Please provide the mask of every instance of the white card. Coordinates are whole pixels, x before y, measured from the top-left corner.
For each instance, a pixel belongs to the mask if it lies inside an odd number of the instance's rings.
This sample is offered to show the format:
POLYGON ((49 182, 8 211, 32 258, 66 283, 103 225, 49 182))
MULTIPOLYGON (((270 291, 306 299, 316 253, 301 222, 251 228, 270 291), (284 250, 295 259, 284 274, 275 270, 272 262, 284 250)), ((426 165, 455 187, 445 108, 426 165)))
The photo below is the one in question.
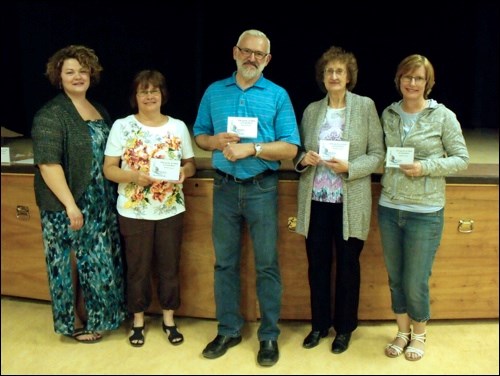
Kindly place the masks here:
POLYGON ((1 147, 1 163, 4 164, 10 164, 11 160, 10 159, 10 148, 8 147, 1 147))
POLYGON ((334 158, 347 161, 349 156, 349 141, 331 140, 320 140, 319 145, 319 153, 322 160, 330 160, 334 158))
POLYGON ((241 138, 257 138, 258 121, 258 117, 228 117, 227 128, 227 132, 235 133, 241 138))
POLYGON ((388 147, 386 155, 386 167, 395 167, 399 168, 399 165, 404 164, 412 164, 414 161, 414 148, 408 147, 388 147))
POLYGON ((152 158, 150 161, 150 176, 156 179, 167 181, 178 181, 180 177, 180 160, 168 159, 152 158))

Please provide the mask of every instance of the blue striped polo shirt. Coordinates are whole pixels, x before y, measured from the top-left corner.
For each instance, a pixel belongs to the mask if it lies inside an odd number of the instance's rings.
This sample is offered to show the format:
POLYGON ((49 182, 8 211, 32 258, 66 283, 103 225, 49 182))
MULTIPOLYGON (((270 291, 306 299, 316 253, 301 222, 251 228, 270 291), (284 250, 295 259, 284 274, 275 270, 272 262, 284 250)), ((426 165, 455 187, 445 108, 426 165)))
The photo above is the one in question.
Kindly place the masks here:
MULTIPOLYGON (((276 141, 283 141, 300 146, 300 138, 296 118, 290 98, 285 89, 268 80, 262 75, 252 87, 242 90, 236 83, 236 71, 232 76, 226 79, 214 82, 207 88, 201 100, 196 120, 193 129, 194 136, 203 135, 213 135, 223 132, 227 132, 228 117, 258 117, 258 130, 256 138, 241 138, 240 143, 264 143, 276 141)), ((214 150, 212 154, 212 167, 220 170, 241 179, 247 179, 269 169, 276 170, 280 167, 280 161, 268 161, 252 156, 232 162, 228 161, 220 150, 214 150)))

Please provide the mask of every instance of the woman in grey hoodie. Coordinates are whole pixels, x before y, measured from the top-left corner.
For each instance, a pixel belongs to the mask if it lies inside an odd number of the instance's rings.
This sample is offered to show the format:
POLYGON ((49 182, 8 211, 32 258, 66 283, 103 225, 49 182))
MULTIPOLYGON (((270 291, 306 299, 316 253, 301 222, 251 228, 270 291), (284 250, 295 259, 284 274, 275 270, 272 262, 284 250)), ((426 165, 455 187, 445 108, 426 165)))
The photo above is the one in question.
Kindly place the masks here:
POLYGON ((387 160, 381 182, 382 190, 378 208, 378 220, 386 268, 388 272, 392 306, 398 326, 398 332, 394 340, 386 346, 385 353, 388 357, 396 357, 404 353, 407 360, 414 361, 423 358, 427 322, 430 318, 429 280, 435 256, 441 240, 444 221, 446 176, 468 168, 469 155, 459 122, 452 111, 428 97, 435 83, 433 66, 425 56, 414 54, 403 59, 397 69, 395 80, 396 87, 403 99, 387 107, 383 112, 381 119, 387 150, 387 160))

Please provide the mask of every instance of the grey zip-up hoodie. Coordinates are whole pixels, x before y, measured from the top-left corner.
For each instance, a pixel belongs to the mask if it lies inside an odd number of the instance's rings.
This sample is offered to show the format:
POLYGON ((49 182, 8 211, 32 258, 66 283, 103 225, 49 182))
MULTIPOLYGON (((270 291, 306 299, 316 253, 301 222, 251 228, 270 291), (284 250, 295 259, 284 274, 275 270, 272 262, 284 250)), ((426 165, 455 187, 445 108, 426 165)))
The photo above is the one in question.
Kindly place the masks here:
POLYGON ((401 117, 401 101, 393 103, 383 111, 381 119, 386 147, 414 147, 414 160, 420 161, 422 166, 422 176, 416 177, 408 177, 399 168, 386 168, 381 180, 382 188, 382 194, 386 199, 411 204, 420 204, 430 206, 445 206, 445 177, 467 168, 469 163, 469 155, 460 125, 454 112, 431 99, 429 106, 423 110, 415 123, 403 140, 403 123, 401 117))

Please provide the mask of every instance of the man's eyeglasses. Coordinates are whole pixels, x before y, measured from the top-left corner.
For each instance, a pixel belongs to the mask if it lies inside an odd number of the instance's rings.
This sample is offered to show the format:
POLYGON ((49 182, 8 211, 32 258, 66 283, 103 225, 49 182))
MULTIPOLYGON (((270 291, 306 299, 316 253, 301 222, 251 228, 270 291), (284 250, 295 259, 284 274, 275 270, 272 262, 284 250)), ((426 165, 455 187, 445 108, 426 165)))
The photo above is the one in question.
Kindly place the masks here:
POLYGON ((253 53, 255 57, 255 58, 259 60, 261 60, 268 56, 268 53, 265 53, 260 51, 256 51, 246 48, 241 48, 238 46, 236 46, 244 57, 250 57, 253 53))
POLYGON ((406 75, 401 77, 401 80, 406 83, 411 83, 414 79, 415 83, 415 84, 420 85, 426 82, 426 78, 420 76, 416 76, 406 75))
POLYGON ((140 97, 145 97, 149 95, 155 96, 160 96, 161 92, 159 89, 155 89, 153 90, 141 90, 137 92, 137 95, 140 97))
POLYGON ((334 74, 336 74, 337 77, 341 77, 342 76, 347 72, 343 69, 335 69, 329 68, 324 71, 324 74, 327 76, 331 76, 334 74))

